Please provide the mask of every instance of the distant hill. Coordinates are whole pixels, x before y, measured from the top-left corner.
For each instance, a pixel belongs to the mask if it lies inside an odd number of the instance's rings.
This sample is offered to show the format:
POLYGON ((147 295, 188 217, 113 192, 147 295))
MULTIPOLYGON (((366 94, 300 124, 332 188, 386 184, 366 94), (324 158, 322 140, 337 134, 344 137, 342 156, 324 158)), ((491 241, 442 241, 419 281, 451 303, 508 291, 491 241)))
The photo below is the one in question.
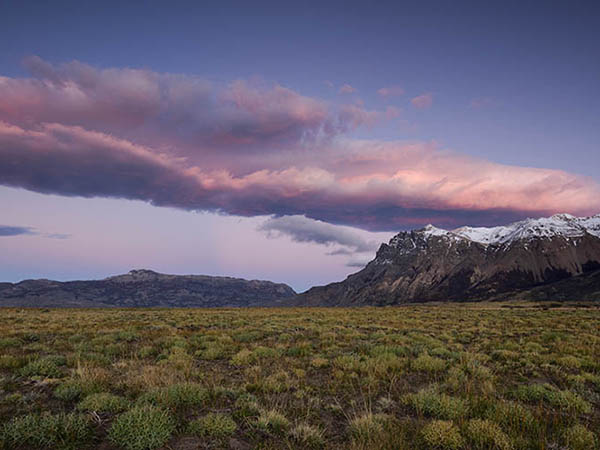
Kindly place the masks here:
POLYGON ((420 230, 402 232, 393 237, 388 244, 381 244, 375 258, 363 270, 351 275, 344 281, 310 289, 289 301, 295 305, 343 306, 386 305, 430 301, 471 301, 489 299, 578 300, 600 300, 600 216, 579 218, 564 213, 547 218, 529 219, 504 226, 489 228, 465 227, 450 231, 440 229, 430 225, 420 230))
POLYGON ((246 280, 237 278, 196 275, 172 275, 162 274, 149 270, 133 270, 126 274, 98 280, 61 282, 48 280, 27 280, 17 283, 0 283, 0 306, 31 307, 231 307, 268 306, 276 304, 278 300, 289 298, 296 295, 295 291, 286 284, 279 284, 268 281, 246 280))

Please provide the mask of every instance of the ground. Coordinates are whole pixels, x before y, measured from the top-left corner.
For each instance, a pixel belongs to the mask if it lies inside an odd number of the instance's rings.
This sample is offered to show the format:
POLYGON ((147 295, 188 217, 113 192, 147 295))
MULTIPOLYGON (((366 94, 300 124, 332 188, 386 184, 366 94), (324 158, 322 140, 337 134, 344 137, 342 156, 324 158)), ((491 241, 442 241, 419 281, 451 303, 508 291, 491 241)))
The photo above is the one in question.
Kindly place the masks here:
POLYGON ((481 303, 477 304, 444 304, 381 308, 327 309, 0 309, 0 448, 115 449, 185 449, 208 448, 255 449, 322 448, 339 449, 555 449, 587 450, 598 448, 600 424, 600 307, 590 304, 481 303))

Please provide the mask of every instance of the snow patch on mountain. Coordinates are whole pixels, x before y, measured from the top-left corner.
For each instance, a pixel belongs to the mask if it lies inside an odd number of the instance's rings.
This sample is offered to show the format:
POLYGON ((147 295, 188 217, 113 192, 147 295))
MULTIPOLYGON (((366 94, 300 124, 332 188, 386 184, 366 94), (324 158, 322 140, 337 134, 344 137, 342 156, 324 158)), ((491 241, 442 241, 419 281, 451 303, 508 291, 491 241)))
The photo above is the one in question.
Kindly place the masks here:
MULTIPOLYGON (((418 231, 424 238, 437 237, 444 237, 456 239, 464 239, 486 245, 501 245, 523 240, 528 240, 544 238, 548 239, 559 236, 569 239, 581 237, 587 233, 600 238, 600 214, 588 217, 578 217, 568 214, 557 214, 547 218, 527 219, 503 226, 489 227, 471 227, 467 226, 451 230, 446 230, 429 225, 418 231)), ((399 246, 399 237, 397 236, 390 241, 390 246, 399 246)))

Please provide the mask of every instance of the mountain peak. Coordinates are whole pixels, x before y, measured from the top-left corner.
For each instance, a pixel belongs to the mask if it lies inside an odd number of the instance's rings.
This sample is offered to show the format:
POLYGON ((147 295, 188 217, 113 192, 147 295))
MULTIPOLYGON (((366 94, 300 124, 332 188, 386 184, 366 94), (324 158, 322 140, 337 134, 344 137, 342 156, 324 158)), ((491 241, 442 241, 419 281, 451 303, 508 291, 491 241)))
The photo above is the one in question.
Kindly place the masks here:
POLYGON ((360 271, 347 277, 344 281, 314 288, 299 296, 298 303, 316 305, 383 305, 409 302, 521 298, 527 290, 540 289, 546 299, 600 299, 600 216, 578 217, 567 214, 558 214, 548 218, 527 219, 503 226, 489 227, 463 227, 452 230, 446 230, 429 225, 421 229, 401 232, 394 236, 387 245, 382 245, 377 252, 375 259, 360 271), (553 283, 561 283, 561 291, 552 289, 553 283))
MULTIPOLYGON (((509 244, 521 240, 528 240, 541 238, 550 239, 555 237, 572 238, 581 237, 587 233, 600 238, 600 214, 588 217, 578 217, 565 213, 560 213, 550 217, 536 218, 529 218, 503 226, 487 227, 477 227, 465 226, 451 230, 442 229, 430 224, 417 231, 427 238, 434 236, 445 236, 463 239, 485 245, 498 245, 509 244)), ((395 244, 400 240, 395 236, 391 242, 395 244)))

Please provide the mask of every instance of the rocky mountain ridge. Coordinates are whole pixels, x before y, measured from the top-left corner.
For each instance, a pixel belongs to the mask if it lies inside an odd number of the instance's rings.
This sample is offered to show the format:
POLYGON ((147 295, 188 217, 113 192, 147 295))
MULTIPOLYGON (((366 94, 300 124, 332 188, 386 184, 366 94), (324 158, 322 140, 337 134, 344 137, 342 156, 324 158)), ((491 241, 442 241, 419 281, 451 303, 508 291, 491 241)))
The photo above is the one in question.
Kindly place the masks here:
POLYGON ((0 306, 61 307, 234 307, 267 306, 282 299, 286 299, 296 295, 295 291, 287 285, 267 281, 199 275, 171 275, 158 273, 150 270, 133 270, 126 274, 109 277, 102 280, 72 281, 64 282, 48 280, 27 280, 17 283, 0 283, 0 306))
POLYGON ((515 297, 527 298, 527 291, 536 288, 537 297, 543 297, 546 290, 539 288, 558 282, 574 296, 594 296, 600 289, 597 277, 585 284, 586 292, 568 289, 568 280, 600 269, 600 215, 579 218, 564 213, 547 218, 529 219, 504 226, 488 228, 464 227, 448 231, 429 225, 422 229, 398 233, 389 243, 381 245, 374 259, 363 270, 351 275, 344 281, 310 289, 292 300, 295 305, 383 305, 427 301, 460 301, 515 297))

